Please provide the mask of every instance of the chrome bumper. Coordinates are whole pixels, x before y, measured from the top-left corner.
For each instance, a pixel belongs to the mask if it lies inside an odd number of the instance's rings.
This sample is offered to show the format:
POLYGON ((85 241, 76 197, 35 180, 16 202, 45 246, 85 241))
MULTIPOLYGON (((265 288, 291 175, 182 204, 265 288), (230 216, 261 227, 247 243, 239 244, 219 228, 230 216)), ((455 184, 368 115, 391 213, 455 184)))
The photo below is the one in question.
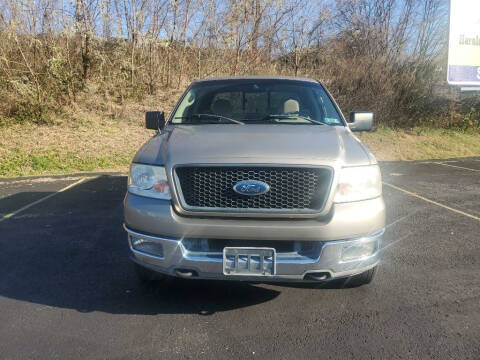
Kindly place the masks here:
POLYGON ((308 274, 327 280, 345 277, 361 273, 377 265, 379 261, 380 243, 384 230, 359 238, 319 242, 318 252, 313 256, 303 256, 299 254, 283 253, 277 253, 276 260, 276 274, 272 276, 245 276, 223 275, 223 254, 218 252, 203 252, 189 251, 184 245, 182 239, 167 238, 143 234, 130 229, 123 225, 128 234, 128 239, 133 261, 152 270, 173 276, 179 276, 179 271, 189 271, 195 274, 194 278, 205 279, 258 281, 264 282, 277 281, 311 281, 308 274), (342 250, 347 246, 372 241, 376 242, 376 250, 372 255, 354 260, 342 261, 342 250), (156 250, 155 254, 137 250, 133 248, 132 241, 140 241, 148 242, 154 246, 156 250))

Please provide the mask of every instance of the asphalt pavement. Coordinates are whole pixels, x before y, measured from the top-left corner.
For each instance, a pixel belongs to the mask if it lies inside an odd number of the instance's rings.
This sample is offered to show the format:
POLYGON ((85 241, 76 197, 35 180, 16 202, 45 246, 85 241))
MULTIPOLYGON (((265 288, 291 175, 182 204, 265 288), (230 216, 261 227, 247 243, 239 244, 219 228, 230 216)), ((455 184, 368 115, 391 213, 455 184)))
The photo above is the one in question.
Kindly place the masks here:
POLYGON ((125 232, 122 228, 122 204, 127 182, 125 174, 76 174, 68 176, 0 179, 0 359, 294 359, 480 359, 480 158, 433 161, 382 163, 384 197, 387 205, 387 228, 383 245, 383 260, 374 282, 367 286, 347 289, 328 286, 280 285, 206 281, 178 281, 146 286, 138 282, 129 259, 125 232))

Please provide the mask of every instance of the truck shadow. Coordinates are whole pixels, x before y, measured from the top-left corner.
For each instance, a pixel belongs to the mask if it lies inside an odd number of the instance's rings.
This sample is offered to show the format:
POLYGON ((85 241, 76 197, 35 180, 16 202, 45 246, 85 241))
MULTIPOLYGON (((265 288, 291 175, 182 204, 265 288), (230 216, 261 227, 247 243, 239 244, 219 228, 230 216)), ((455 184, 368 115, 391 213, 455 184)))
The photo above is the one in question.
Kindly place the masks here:
MULTIPOLYGON (((122 202, 126 187, 126 176, 102 176, 76 186, 30 208, 16 217, 0 222, 0 272, 0 296, 12 299, 55 307, 74 309, 83 312, 99 311, 116 314, 156 314, 193 313, 205 315, 246 307, 270 301, 279 295, 278 291, 251 284, 209 281, 181 281, 145 286, 136 279, 132 263, 128 258, 129 253, 125 233, 122 227, 122 202)), ((11 195, 21 199, 27 195, 11 195)))

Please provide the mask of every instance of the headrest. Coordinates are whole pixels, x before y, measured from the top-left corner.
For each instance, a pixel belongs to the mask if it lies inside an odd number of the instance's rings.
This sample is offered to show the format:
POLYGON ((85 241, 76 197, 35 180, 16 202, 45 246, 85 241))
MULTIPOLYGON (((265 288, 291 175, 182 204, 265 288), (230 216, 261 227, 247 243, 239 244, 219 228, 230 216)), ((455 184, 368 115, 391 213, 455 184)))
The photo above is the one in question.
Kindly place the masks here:
POLYGON ((211 108, 213 112, 213 113, 221 115, 230 114, 231 114, 232 110, 232 106, 230 102, 228 100, 222 99, 218 99, 212 104, 211 108))
POLYGON ((292 113, 298 113, 299 111, 299 103, 297 100, 291 99, 289 99, 284 102, 283 110, 285 114, 292 113))

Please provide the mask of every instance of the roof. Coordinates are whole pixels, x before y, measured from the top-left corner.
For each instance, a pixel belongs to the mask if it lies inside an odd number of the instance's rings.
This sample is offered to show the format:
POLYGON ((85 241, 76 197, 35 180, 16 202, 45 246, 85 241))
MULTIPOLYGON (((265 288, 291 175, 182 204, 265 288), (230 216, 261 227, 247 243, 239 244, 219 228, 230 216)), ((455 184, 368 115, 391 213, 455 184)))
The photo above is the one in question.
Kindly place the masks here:
POLYGON ((287 80, 296 81, 311 82, 318 83, 318 81, 313 79, 300 77, 282 76, 254 75, 256 76, 238 76, 218 77, 214 77, 202 79, 194 81, 194 83, 206 82, 213 81, 218 81, 239 80, 287 80))

